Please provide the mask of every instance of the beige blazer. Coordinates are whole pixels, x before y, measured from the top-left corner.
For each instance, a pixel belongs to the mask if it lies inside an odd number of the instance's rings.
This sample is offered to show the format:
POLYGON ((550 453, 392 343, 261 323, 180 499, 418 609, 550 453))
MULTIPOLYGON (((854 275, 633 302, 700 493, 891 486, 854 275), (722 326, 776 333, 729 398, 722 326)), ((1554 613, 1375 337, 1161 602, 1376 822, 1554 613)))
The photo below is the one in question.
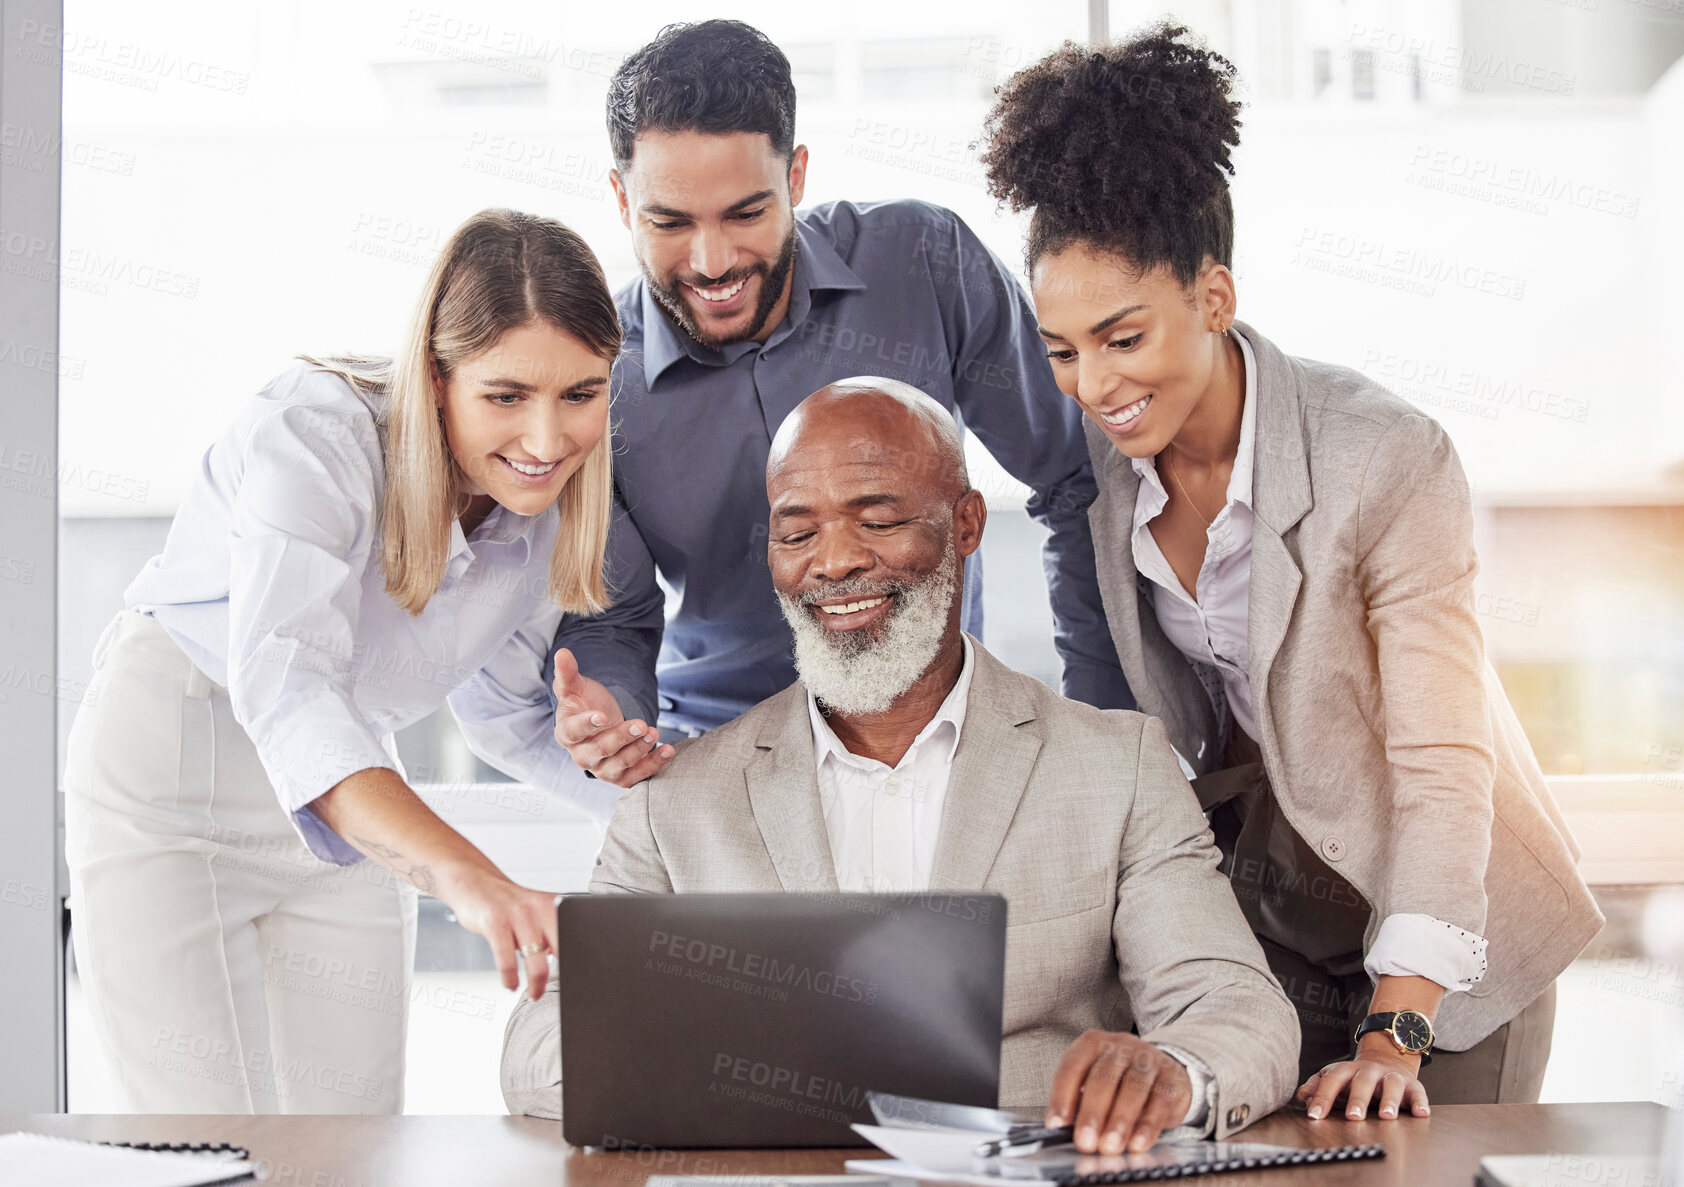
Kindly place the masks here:
MULTIPOLYGON (((1215 1124, 1222 1136, 1279 1107, 1296 1087, 1298 1023, 1217 865, 1211 834, 1158 722, 1134 712, 1102 711, 1066 700, 1032 678, 1013 672, 976 644, 972 685, 945 801, 932 874, 934 890, 999 892, 1009 901, 1000 1102, 1005 1107, 1044 1107, 1055 1067, 1069 1044, 1087 1028, 1127 1031, 1134 1022, 1143 1038, 1182 1047, 1209 1065, 1216 1084, 1215 1124)), ((613 818, 591 886, 592 892, 835 892, 838 887, 820 802, 806 693, 799 683, 687 745, 659 775, 628 792, 613 818)), ((553 1117, 559 1111, 558 1009, 554 993, 539 1003, 521 1000, 506 1032, 502 1087, 511 1110, 553 1117)))
MULTIPOLYGON (((1488 937, 1487 972, 1470 992, 1447 995, 1436 1024, 1441 1047, 1465 1050, 1515 1015, 1551 983, 1597 933, 1603 920, 1576 868, 1577 850, 1486 655, 1471 592, 1476 569, 1470 491, 1454 448, 1439 424, 1353 370, 1286 356, 1251 327, 1236 321, 1258 365, 1250 617, 1250 682, 1265 767, 1287 821, 1374 907, 1364 947, 1387 914, 1421 913, 1488 937)), ((1162 719, 1172 743, 1200 775, 1218 767, 1231 720, 1157 623, 1147 581, 1134 566, 1130 537, 1139 479, 1129 460, 1089 421, 1088 440, 1099 492, 1090 514, 1101 591, 1118 657, 1141 710, 1162 719)))

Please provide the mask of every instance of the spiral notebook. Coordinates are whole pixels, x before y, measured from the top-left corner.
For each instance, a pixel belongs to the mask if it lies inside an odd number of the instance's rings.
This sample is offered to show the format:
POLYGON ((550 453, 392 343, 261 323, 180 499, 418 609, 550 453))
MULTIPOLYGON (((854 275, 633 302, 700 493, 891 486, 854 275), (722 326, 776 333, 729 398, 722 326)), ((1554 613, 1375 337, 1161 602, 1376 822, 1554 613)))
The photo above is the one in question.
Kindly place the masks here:
POLYGON ((1023 1159, 993 1159, 997 1165, 980 1177, 995 1186, 1014 1181, 1050 1182, 1061 1187, 1087 1187, 1283 1167, 1299 1167, 1382 1158, 1385 1152, 1378 1144, 1315 1149, 1300 1149, 1247 1142, 1191 1141, 1161 1144, 1144 1153, 1109 1156, 1081 1156, 1068 1149, 1047 1152, 1048 1157, 1035 1166, 1025 1165, 1023 1159))
POLYGON ((61 1187, 203 1187, 252 1179, 257 1165, 243 1158, 244 1151, 229 1148, 181 1146, 152 1147, 101 1144, 31 1133, 0 1134, 0 1184, 50 1184, 61 1187))
POLYGON ((969 1126, 951 1127, 921 1122, 883 1126, 853 1125, 855 1130, 892 1158, 885 1160, 857 1159, 846 1162, 848 1171, 872 1175, 964 1183, 988 1187, 1049 1183, 1064 1187, 1087 1187, 1282 1167, 1303 1167, 1382 1158, 1385 1150, 1376 1144, 1305 1150, 1250 1142, 1192 1140, 1160 1143, 1142 1154, 1084 1155, 1067 1145, 995 1157, 977 1157, 976 1145, 985 1132, 969 1126))

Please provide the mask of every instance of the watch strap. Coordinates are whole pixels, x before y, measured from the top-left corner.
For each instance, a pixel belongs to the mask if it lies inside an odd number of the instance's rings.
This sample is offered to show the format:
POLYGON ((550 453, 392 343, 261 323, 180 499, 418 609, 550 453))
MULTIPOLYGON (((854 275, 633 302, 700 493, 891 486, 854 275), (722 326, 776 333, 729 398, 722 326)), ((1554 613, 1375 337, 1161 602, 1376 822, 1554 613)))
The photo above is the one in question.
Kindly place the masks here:
POLYGON ((1354 1041, 1359 1042, 1366 1034, 1378 1032, 1389 1032, 1396 1018, 1396 1011, 1371 1014, 1364 1018, 1355 1031, 1354 1041))

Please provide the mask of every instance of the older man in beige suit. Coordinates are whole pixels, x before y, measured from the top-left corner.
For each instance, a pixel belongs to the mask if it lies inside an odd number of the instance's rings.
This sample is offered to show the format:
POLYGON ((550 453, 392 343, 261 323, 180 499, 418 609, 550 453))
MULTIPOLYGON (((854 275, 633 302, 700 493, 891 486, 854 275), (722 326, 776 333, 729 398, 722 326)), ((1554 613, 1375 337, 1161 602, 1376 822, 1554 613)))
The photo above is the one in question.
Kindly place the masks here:
MULTIPOLYGON (((611 823, 591 891, 617 893, 968 889, 996 890, 1009 900, 1001 1105, 1045 1109, 1048 1124, 1073 1124, 1084 1150, 1145 1149, 1165 1130, 1224 1136, 1282 1105, 1294 1086, 1299 1028, 1217 864, 1211 834, 1158 721, 1132 712, 1093 710, 1007 668, 960 630, 961 561, 979 546, 987 510, 969 484, 956 425, 934 400, 893 380, 861 379, 834 384, 806 400, 779 430, 768 467, 770 573, 793 631, 800 682, 682 749, 665 771, 628 792, 611 823)), ((552 1117, 560 1110, 559 1016, 553 995, 517 1006, 505 1038, 502 1087, 511 1110, 552 1117)))

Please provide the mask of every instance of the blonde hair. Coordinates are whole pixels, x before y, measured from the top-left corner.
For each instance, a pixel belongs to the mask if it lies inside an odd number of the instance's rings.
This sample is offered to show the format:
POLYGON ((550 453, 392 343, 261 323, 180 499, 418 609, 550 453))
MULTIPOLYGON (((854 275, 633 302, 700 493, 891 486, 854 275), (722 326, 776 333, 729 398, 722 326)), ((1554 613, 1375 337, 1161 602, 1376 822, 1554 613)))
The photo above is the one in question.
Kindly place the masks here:
MULTIPOLYGON (((385 478, 381 512, 386 590, 401 607, 418 616, 437 591, 446 567, 452 526, 466 498, 464 478, 449 449, 435 384, 445 382, 457 365, 489 348, 507 331, 540 321, 574 337, 611 364, 620 353, 621 333, 615 306, 599 263, 582 238, 558 221, 504 209, 489 209, 472 216, 455 231, 434 263, 399 354, 393 360, 352 357, 308 361, 347 380, 361 394, 386 396, 380 412, 385 478)), ((558 496, 559 525, 549 572, 548 598, 568 613, 595 614, 609 607, 604 568, 612 503, 611 434, 606 431, 558 496)))

